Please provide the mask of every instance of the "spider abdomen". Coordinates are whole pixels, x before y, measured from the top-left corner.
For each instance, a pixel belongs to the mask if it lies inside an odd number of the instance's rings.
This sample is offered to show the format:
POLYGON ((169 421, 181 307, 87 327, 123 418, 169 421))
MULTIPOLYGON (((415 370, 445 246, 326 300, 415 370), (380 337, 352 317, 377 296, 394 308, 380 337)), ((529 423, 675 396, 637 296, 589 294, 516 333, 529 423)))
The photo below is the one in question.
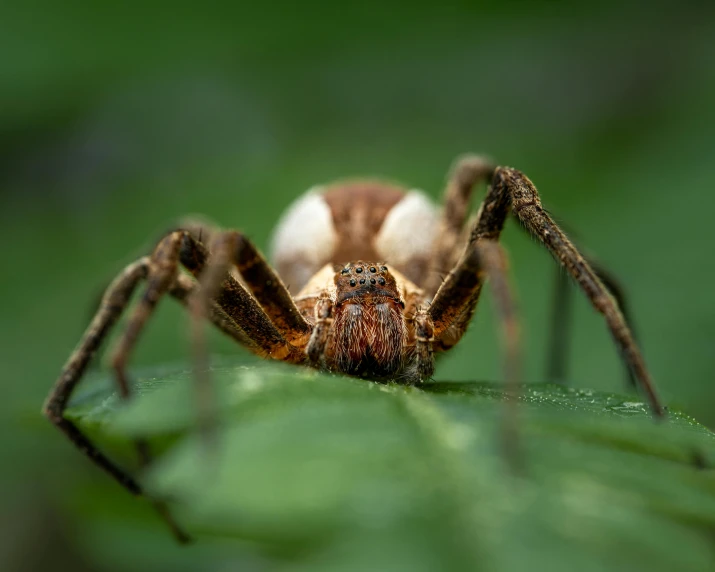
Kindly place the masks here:
POLYGON ((273 256, 277 270, 292 292, 299 292, 315 273, 328 263, 343 264, 360 258, 387 261, 417 284, 425 275, 437 230, 438 210, 422 192, 379 181, 340 181, 325 187, 315 187, 294 202, 283 216, 275 231, 273 239, 273 256))

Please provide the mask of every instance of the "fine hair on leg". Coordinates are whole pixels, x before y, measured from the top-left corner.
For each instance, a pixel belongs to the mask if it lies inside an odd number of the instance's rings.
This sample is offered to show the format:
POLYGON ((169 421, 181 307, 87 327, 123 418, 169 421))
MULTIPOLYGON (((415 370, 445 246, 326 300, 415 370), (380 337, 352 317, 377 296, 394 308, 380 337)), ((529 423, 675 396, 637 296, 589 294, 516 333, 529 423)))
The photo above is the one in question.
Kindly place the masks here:
MULTIPOLYGON (((555 272, 547 350, 546 380, 565 385, 568 384, 568 360, 570 352, 573 327, 572 309, 573 303, 572 295, 573 283, 572 277, 565 273, 562 267, 558 267, 555 272)), ((639 341, 625 291, 616 277, 601 265, 595 262, 593 257, 584 257, 615 301, 631 331, 634 341, 639 341)), ((636 390, 638 385, 633 372, 622 356, 626 386, 636 390)))
MULTIPOLYGON (((43 410, 44 414, 93 462, 108 473, 121 485, 134 495, 143 495, 142 490, 136 480, 102 453, 73 423, 64 417, 64 412, 71 396, 78 383, 101 344, 126 307, 139 281, 146 278, 149 272, 150 261, 147 256, 126 267, 112 283, 105 294, 94 318, 87 329, 79 345, 63 368, 59 378, 47 397, 43 410)), ((177 524, 163 501, 150 499, 155 508, 179 542, 186 543, 191 539, 177 524)), ((138 441, 137 447, 142 465, 148 462, 148 451, 145 443, 138 441)), ((129 395, 128 387, 120 385, 120 394, 125 398, 129 395)))
MULTIPOLYGON (((505 324, 509 324, 512 306, 502 294, 509 292, 504 275, 500 270, 499 258, 484 252, 483 243, 498 241, 509 213, 513 212, 528 232, 548 248, 555 259, 582 289, 594 308, 603 315, 622 358, 645 394, 655 418, 661 418, 665 414, 637 345, 618 304, 596 273, 541 206, 540 199, 534 186, 524 175, 513 169, 501 167, 494 171, 491 184, 480 208, 470 235, 470 240, 460 259, 441 284, 430 305, 429 315, 434 325, 434 348, 442 352, 457 343, 465 331, 478 302, 487 270, 484 265, 492 258, 492 275, 504 277, 495 290, 497 311, 505 324)), ((518 341, 518 333, 503 338, 518 341)), ((504 441, 508 442, 508 436, 504 434, 504 441)), ((507 379, 512 373, 506 371, 507 379)))
MULTIPOLYGON (((572 296, 573 278, 559 265, 555 270, 550 312, 551 310, 547 347, 547 354, 545 379, 549 381, 564 385, 568 385, 568 363, 571 346, 572 326, 572 312, 573 300, 572 296)), ((624 318, 636 343, 638 338, 630 308, 625 290, 618 278, 591 254, 586 252, 581 247, 576 247, 596 275, 614 299, 624 318)), ((635 389, 638 385, 632 371, 622 355, 626 386, 635 389)), ((518 229, 531 235, 530 231, 518 219, 518 229)), ((574 235, 570 230, 569 234, 574 235)))
POLYGON ((482 182, 489 182, 495 166, 494 162, 489 158, 477 155, 469 154, 457 157, 448 173, 446 186, 443 195, 443 208, 436 236, 436 241, 433 251, 432 259, 423 287, 428 296, 434 295, 441 285, 443 275, 447 273, 456 263, 461 253, 460 248, 463 243, 465 226, 470 207, 470 203, 475 186, 482 182))
POLYGON ((253 245, 242 234, 235 231, 215 232, 209 253, 189 235, 185 235, 181 257, 183 264, 199 279, 200 287, 188 302, 192 318, 192 334, 197 390, 199 427, 203 440, 210 449, 215 449, 216 438, 214 400, 208 370, 208 352, 205 339, 204 319, 209 314, 211 305, 215 303, 252 339, 256 341, 260 356, 296 364, 305 363, 307 359, 304 350, 310 338, 312 328, 298 311, 286 287, 253 245), (233 278, 229 272, 232 267, 238 270, 244 283, 233 278))
MULTIPOLYGON (((72 422, 64 418, 64 411, 75 388, 101 345, 127 307, 139 281, 146 280, 147 284, 112 352, 112 362, 120 395, 126 399, 131 392, 125 368, 135 344, 162 296, 168 294, 187 307, 195 296, 200 287, 191 277, 178 272, 179 262, 196 276, 201 272, 209 253, 202 244, 187 231, 177 230, 169 233, 160 240, 151 256, 144 257, 126 267, 108 287, 97 310, 78 347, 70 357, 46 400, 43 413, 87 456, 133 494, 141 496, 142 490, 136 480, 102 453, 72 422)), ((267 318, 256 302, 237 281, 229 276, 214 299, 208 303, 205 316, 219 329, 255 353, 262 355, 269 354, 276 347, 275 342, 285 346, 286 342, 267 318)), ((162 501, 150 499, 179 541, 186 542, 189 538, 176 524, 162 501)), ((142 440, 137 440, 137 449, 142 467, 150 461, 150 455, 147 444, 142 440)))
MULTIPOLYGON (((663 417, 665 413, 640 351, 624 317, 617 303, 592 268, 542 207, 539 195, 533 184, 527 177, 517 170, 505 167, 499 167, 494 174, 490 191, 494 193, 497 204, 503 204, 505 209, 511 207, 515 215, 529 232, 545 246, 580 287, 596 310, 603 315, 621 356, 632 372, 656 417, 663 417)), ((471 237, 476 240, 479 231, 479 224, 471 237)))

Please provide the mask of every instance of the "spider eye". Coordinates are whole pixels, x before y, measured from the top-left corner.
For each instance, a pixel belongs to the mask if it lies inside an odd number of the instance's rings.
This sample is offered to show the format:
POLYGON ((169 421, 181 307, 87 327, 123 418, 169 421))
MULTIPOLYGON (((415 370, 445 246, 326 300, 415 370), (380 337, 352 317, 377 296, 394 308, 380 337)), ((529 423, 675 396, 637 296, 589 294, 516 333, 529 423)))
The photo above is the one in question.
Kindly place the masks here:
POLYGON ((350 273, 348 268, 345 268, 341 270, 341 274, 345 275, 350 273))
POLYGON ((366 279, 364 278, 362 279, 360 279, 360 284, 364 284, 366 283, 366 279))
POLYGON ((371 284, 375 284, 376 282, 375 278, 371 278, 370 280, 371 284))
POLYGON ((381 285, 385 285, 386 282, 384 278, 381 277, 378 279, 378 283, 381 285))
POLYGON ((387 271, 387 267, 386 266, 382 266, 380 267, 381 271, 387 271))
POLYGON ((350 281, 350 285, 355 287, 356 283, 355 279, 351 279, 350 281))
POLYGON ((363 270, 362 267, 358 267, 355 269, 356 273, 362 273, 363 270))
POLYGON ((371 267, 369 268, 371 269, 369 269, 371 273, 375 273, 376 272, 376 268, 373 266, 371 267))

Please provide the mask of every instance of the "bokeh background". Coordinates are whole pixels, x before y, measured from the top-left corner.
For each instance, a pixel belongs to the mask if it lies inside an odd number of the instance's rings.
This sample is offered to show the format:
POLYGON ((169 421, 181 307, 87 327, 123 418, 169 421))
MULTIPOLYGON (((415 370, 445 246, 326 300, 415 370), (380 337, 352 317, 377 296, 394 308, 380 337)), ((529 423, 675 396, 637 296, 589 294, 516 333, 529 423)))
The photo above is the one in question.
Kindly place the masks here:
MULTIPOLYGON (((288 202, 314 184, 352 175, 382 176, 420 188, 437 198, 452 158, 466 151, 484 152, 527 173, 541 190, 545 204, 626 286, 647 360, 664 398, 715 428, 713 259, 715 194, 715 13, 709 2, 575 3, 497 1, 434 3, 304 1, 299 3, 125 3, 29 0, 0 6, 0 235, 4 246, 0 287, 0 361, 3 370, 0 403, 0 558, 3 570, 178 570, 251 568, 244 551, 221 541, 178 551, 147 509, 94 469, 39 414, 42 401, 89 319, 91 304, 119 268, 146 250, 161 231, 183 214, 204 213, 224 226, 240 228, 267 249, 272 226, 288 202)), ((554 269, 548 255, 511 225, 505 233, 524 321, 528 381, 542 381, 554 269)), ((616 391, 623 389, 618 358, 602 322, 577 295, 570 375, 574 385, 616 391)), ((499 355, 487 299, 466 339, 438 368, 437 379, 500 380, 499 355)), ((141 342, 134 364, 155 364, 187 359, 186 317, 168 301, 141 342)), ((240 352, 215 335, 211 344, 218 355, 240 352)))

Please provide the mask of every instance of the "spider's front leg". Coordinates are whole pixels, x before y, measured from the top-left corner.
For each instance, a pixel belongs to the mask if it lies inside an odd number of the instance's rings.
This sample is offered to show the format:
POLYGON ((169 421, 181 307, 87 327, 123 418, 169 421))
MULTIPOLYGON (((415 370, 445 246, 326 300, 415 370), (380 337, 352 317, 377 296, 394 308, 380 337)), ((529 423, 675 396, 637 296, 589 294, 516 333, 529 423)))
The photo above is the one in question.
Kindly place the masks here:
POLYGON ((224 231, 216 234, 211 246, 210 255, 204 249, 198 249, 188 237, 182 252, 182 262, 200 281, 200 288, 189 303, 194 317, 195 340, 199 347, 203 346, 201 325, 213 301, 244 330, 257 345, 256 352, 264 357, 298 364, 306 361, 305 350, 313 328, 300 313, 283 282, 251 242, 238 231, 224 231), (229 271, 232 267, 239 271, 241 283, 232 278, 229 271))
POLYGON ((262 344, 269 353, 269 357, 297 363, 304 361, 303 352, 313 328, 301 314, 283 282, 250 240, 238 231, 217 232, 210 247, 211 258, 202 260, 198 267, 189 266, 182 255, 182 261, 194 275, 200 278, 201 290, 194 303, 194 309, 203 313, 208 300, 215 299, 224 310, 246 327, 250 327, 251 320, 246 319, 245 313, 256 314, 259 310, 273 326, 272 330, 260 323, 258 328, 252 330, 253 336, 260 338, 261 331, 275 331, 274 339, 262 339, 262 344), (253 307, 248 300, 224 297, 226 290, 235 290, 235 285, 228 286, 227 275, 232 267, 239 272, 242 282, 241 289, 250 291, 253 307), (202 272, 204 264, 207 268, 202 272))
POLYGON ((421 284, 427 295, 431 297, 436 293, 442 283, 442 276, 455 266, 461 253, 460 247, 464 240, 465 227, 470 209, 470 202, 474 187, 484 182, 489 182, 495 167, 492 160, 482 156, 469 154, 459 157, 453 164, 448 175, 446 187, 443 194, 443 211, 441 215, 434 248, 434 252, 427 276, 421 284))
MULTIPOLYGON (((439 228, 436 236, 432 261, 428 272, 421 283, 428 297, 432 297, 440 287, 442 279, 457 263, 463 251, 462 244, 468 243, 471 229, 475 226, 479 213, 468 222, 469 205, 475 187, 482 182, 490 182, 497 166, 490 159, 478 155, 468 154, 460 157, 453 163, 449 173, 443 199, 444 205, 439 228)), ((570 302, 570 278, 559 268, 556 274, 556 284, 552 308, 546 379, 559 383, 565 383, 569 348, 570 302)), ((626 296, 616 277, 594 259, 581 254, 614 299, 632 333, 633 327, 626 302, 626 296)), ((449 347, 461 336, 460 332, 468 324, 471 314, 466 313, 452 329, 452 335, 441 340, 442 349, 449 347)), ((626 374, 631 386, 636 387, 637 383, 632 370, 624 363, 626 374)), ((520 223, 519 228, 526 229, 520 223)))
POLYGON ((664 409, 658 397, 642 356, 625 319, 616 302, 590 265, 541 206, 540 198, 534 186, 527 177, 515 169, 500 167, 494 170, 491 184, 471 233, 469 243, 456 267, 452 270, 433 300, 430 312, 435 324, 435 338, 444 350, 450 347, 460 338, 477 303, 482 285, 482 280, 479 275, 484 269, 480 262, 479 245, 488 240, 498 240, 509 212, 513 212, 529 233, 540 240, 582 289, 595 309, 604 316, 622 357, 643 390, 655 416, 660 417, 664 415, 664 409))
MULTIPOLYGON (((129 386, 125 373, 127 361, 141 332, 160 298, 169 291, 191 308, 194 318, 194 338, 199 426, 205 435, 211 435, 215 417, 208 373, 208 359, 202 326, 204 317, 255 353, 267 357, 298 363, 305 361, 303 349, 312 328, 299 313, 283 284, 248 240, 235 232, 209 231, 216 249, 210 253, 199 240, 194 231, 179 230, 172 232, 159 242, 152 256, 147 286, 143 295, 133 312, 113 354, 112 363, 123 395, 128 396, 129 386), (177 296, 175 292, 186 278, 177 272, 180 264, 200 280, 200 286, 192 288, 192 295, 177 296), (235 264, 250 291, 228 273, 228 263, 235 264), (303 345, 297 347, 291 344, 297 340, 303 345)), ((145 465, 150 460, 146 444, 139 442, 140 457, 145 465)))
MULTIPOLYGON (((125 365, 140 334, 162 296, 168 294, 186 306, 197 289, 197 283, 188 276, 178 273, 179 260, 199 273, 205 258, 205 249, 189 231, 180 230, 168 233, 158 244, 151 257, 144 257, 126 267, 113 281, 104 294, 101 304, 78 346, 68 360, 45 402, 42 413, 57 427, 87 456, 133 494, 142 495, 140 484, 105 455, 69 420, 64 417, 65 410, 73 392, 102 343, 125 310, 138 284, 143 280, 148 281, 145 291, 128 322, 123 336, 119 339, 111 360, 115 371, 120 394, 124 398, 129 398, 130 388, 125 371, 125 365)), ((252 339, 245 318, 238 323, 215 302, 211 302, 207 310, 207 318, 222 331, 258 354, 260 340, 252 339)), ((150 499, 180 541, 184 542, 189 539, 173 520, 162 502, 150 499)), ((139 440, 137 447, 142 464, 148 463, 149 455, 147 445, 139 440)), ((232 289, 221 300, 226 302, 232 292, 238 292, 241 287, 232 280, 232 289)), ((255 306, 255 301, 244 291, 245 297, 255 306)), ((250 324, 262 322, 258 318, 250 324)), ((268 328, 271 323, 264 317, 268 328)))
MULTIPOLYGON (((663 417, 665 413, 640 351, 624 316, 615 300, 591 266, 542 207, 540 197, 533 183, 523 174, 515 169, 500 167, 495 172, 490 193, 512 208, 514 213, 527 230, 545 246, 585 293, 595 310, 603 315, 620 353, 645 395, 656 417, 663 417)), ((499 223, 492 212, 490 216, 484 217, 484 230, 480 228, 481 219, 472 233, 472 241, 479 240, 480 234, 499 223)))
POLYGON ((111 475, 125 488, 135 495, 141 494, 141 488, 135 480, 98 450, 84 434, 70 421, 63 416, 73 391, 102 342, 116 322, 129 301, 139 281, 145 278, 148 273, 149 259, 145 257, 129 265, 114 280, 108 288, 94 317, 87 329, 79 345, 67 361, 58 379, 47 397, 43 407, 43 414, 56 426, 84 453, 95 463, 111 475))
MULTIPOLYGON (((142 494, 139 484, 99 450, 94 445, 73 423, 63 416, 72 393, 83 375, 90 361, 126 307, 138 283, 150 276, 152 269, 152 260, 146 256, 127 267, 112 283, 105 294, 101 304, 77 348, 66 363, 60 376, 47 398, 43 408, 44 414, 84 453, 97 465, 106 471, 130 492, 137 495, 142 494)), ((190 539, 173 519, 164 503, 154 499, 150 499, 156 509, 169 526, 177 540, 184 543, 190 539)), ((144 303, 155 304, 163 286, 157 286, 157 281, 151 281, 143 299, 144 303)), ((118 371, 117 379, 121 396, 126 399, 129 395, 129 387, 123 371, 118 371)), ((142 464, 147 463, 149 455, 147 444, 138 440, 136 444, 142 464)), ((179 297, 184 294, 180 285, 176 284, 171 292, 179 297)), ((135 339, 139 332, 135 329, 128 331, 135 339)), ((115 369, 123 363, 115 357, 114 363, 115 369)), ((166 283, 162 277, 161 284, 166 283)))

